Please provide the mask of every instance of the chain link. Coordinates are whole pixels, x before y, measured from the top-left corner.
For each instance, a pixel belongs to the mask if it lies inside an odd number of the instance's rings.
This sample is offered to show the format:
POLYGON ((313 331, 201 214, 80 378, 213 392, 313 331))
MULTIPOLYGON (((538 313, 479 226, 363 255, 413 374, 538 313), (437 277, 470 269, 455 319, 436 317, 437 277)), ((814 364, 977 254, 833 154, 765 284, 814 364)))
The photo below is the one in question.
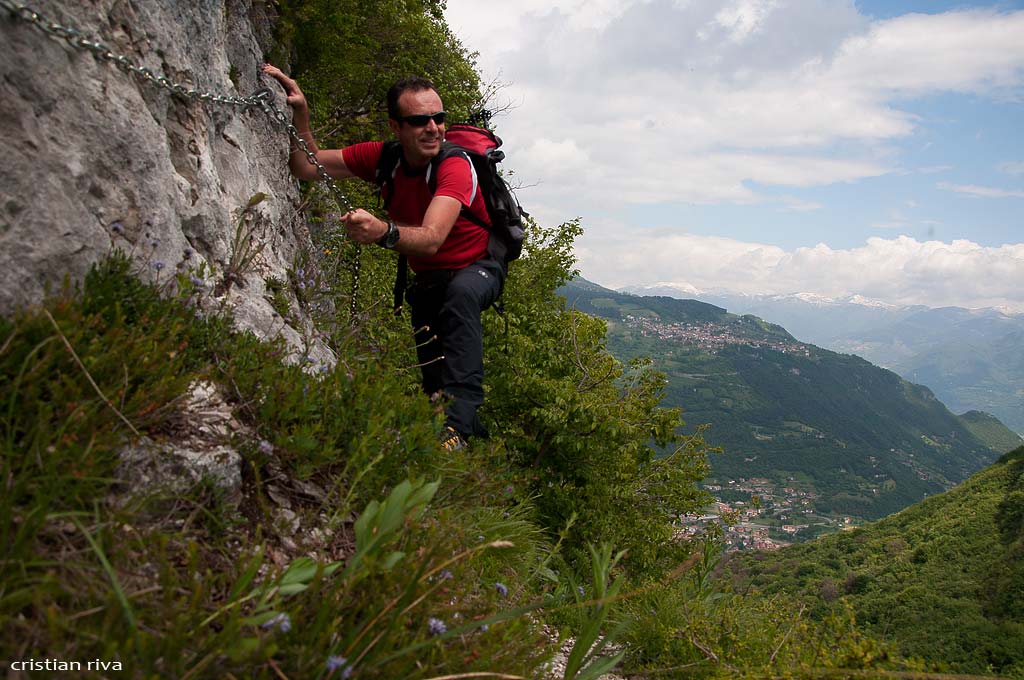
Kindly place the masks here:
MULTIPOLYGON (((316 168, 318 176, 324 181, 340 206, 349 212, 355 209, 352 204, 331 177, 326 169, 318 160, 315 154, 301 136, 286 114, 272 103, 273 93, 268 87, 254 93, 254 98, 258 100, 259 105, 267 116, 285 128, 292 140, 301 151, 306 155, 308 162, 316 168)), ((353 288, 350 307, 350 320, 354 319, 357 313, 357 301, 359 288, 361 267, 361 246, 356 241, 355 245, 352 263, 353 288)))
MULTIPOLYGON (((300 135, 286 113, 273 104, 273 92, 268 88, 261 89, 249 97, 232 96, 201 90, 186 84, 176 83, 146 67, 138 65, 131 57, 113 52, 105 43, 90 38, 77 29, 51 21, 29 7, 10 0, 0 0, 0 7, 9 11, 11 15, 32 25, 48 35, 65 41, 74 48, 90 52, 98 59, 114 64, 119 69, 144 81, 158 86, 177 96, 195 101, 208 102, 244 109, 260 108, 271 121, 286 130, 292 140, 305 155, 338 203, 347 212, 353 211, 354 207, 300 135)), ((350 311, 350 320, 354 319, 357 309, 361 264, 361 246, 356 242, 352 265, 353 287, 350 311)))

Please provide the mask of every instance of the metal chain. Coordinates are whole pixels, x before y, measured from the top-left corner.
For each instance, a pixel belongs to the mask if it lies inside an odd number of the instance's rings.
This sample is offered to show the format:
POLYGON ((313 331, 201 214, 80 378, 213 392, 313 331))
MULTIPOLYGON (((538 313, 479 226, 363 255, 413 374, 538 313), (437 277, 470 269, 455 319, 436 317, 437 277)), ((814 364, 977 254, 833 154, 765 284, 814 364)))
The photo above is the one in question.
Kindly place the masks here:
MULTIPOLYGON (((340 189, 300 135, 285 113, 273 105, 273 92, 268 88, 261 89, 249 97, 230 96, 201 90, 181 83, 176 83, 144 66, 140 66, 128 56, 115 53, 104 43, 91 39, 77 29, 51 21, 29 7, 10 0, 0 0, 0 7, 9 11, 11 15, 29 23, 48 35, 64 40, 74 48, 90 52, 98 59, 112 63, 123 71, 165 89, 171 93, 190 100, 215 103, 244 109, 259 108, 275 123, 286 130, 294 143, 303 151, 341 207, 347 212, 354 210, 354 206, 340 189)), ((350 312, 350 320, 356 316, 361 264, 361 246, 356 242, 352 266, 353 284, 350 312)))
MULTIPOLYGON (((318 160, 316 156, 285 113, 273 104, 273 93, 268 87, 258 91, 253 95, 266 115, 274 121, 286 129, 293 142, 306 155, 308 162, 316 168, 318 176, 323 180, 339 204, 348 212, 356 209, 334 181, 326 169, 318 160)), ((350 321, 355 318, 357 311, 357 301, 359 288, 361 265, 361 245, 356 241, 352 264, 353 286, 350 309, 350 321)))

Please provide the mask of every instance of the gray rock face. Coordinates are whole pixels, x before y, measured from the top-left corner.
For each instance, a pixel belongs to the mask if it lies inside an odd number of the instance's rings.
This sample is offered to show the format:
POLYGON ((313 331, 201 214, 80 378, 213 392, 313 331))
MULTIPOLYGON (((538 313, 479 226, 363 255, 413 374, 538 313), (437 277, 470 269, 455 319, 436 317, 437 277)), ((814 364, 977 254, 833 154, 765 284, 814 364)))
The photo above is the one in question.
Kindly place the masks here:
MULTIPOLYGON (((139 78, 67 40, 56 38, 6 8, 0 10, 0 253, 0 314, 41 300, 47 287, 56 288, 66 276, 79 281, 90 266, 113 248, 131 252, 145 278, 170 283, 176 271, 195 271, 202 262, 212 291, 231 263, 238 213, 258 191, 267 194, 248 226, 263 249, 221 303, 234 310, 237 324, 264 337, 283 335, 297 352, 309 353, 315 362, 332 363, 329 351, 321 346, 302 351, 302 329, 289 327, 264 298, 266 277, 286 280, 285 270, 309 243, 309 233, 296 211, 298 191, 285 166, 290 144, 286 132, 261 111, 184 98, 139 78)), ((54 23, 77 29, 139 66, 202 91, 243 98, 272 83, 259 74, 273 22, 268 3, 256 0, 88 0, 80 3, 55 0, 20 0, 54 23)), ((286 110, 280 90, 273 85, 277 107, 286 110)))
POLYGON ((242 485, 241 471, 242 457, 233 446, 234 442, 254 439, 254 433, 235 419, 230 407, 214 385, 207 383, 197 383, 192 385, 184 400, 179 419, 177 436, 158 443, 146 437, 131 442, 121 450, 118 477, 131 492, 161 490, 176 493, 184 492, 205 479, 231 495, 239 492, 242 485))

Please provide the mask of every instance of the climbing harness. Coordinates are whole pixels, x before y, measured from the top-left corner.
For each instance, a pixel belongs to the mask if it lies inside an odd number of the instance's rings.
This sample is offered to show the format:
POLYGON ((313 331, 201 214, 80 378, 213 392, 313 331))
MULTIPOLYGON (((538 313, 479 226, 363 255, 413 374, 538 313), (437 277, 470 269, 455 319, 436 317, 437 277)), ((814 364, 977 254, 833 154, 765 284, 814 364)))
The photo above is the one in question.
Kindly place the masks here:
MULTIPOLYGON (((51 21, 29 7, 10 0, 0 0, 0 6, 13 16, 30 24, 49 36, 66 41, 71 47, 92 53, 98 59, 112 63, 119 69, 144 81, 165 89, 172 94, 192 101, 209 102, 243 109, 259 108, 275 124, 285 129, 293 142, 302 150, 342 209, 346 212, 352 211, 354 207, 310 149, 286 114, 273 103, 274 93, 268 88, 262 88, 249 97, 232 96, 197 89, 188 85, 174 82, 146 67, 138 65, 133 59, 125 55, 116 53, 103 43, 88 37, 78 29, 51 21)), ((356 317, 361 265, 361 246, 356 242, 352 264, 352 292, 350 312, 350 321, 356 317)))

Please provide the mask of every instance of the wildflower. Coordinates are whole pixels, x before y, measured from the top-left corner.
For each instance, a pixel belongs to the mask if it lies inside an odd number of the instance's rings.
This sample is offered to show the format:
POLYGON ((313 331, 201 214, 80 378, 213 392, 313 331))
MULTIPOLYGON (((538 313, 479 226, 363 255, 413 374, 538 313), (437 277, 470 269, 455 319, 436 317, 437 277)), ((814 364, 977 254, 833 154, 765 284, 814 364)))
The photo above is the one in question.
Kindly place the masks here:
POLYGON ((326 669, 328 674, 332 674, 336 671, 341 670, 339 677, 344 679, 350 677, 353 671, 353 667, 349 665, 346 658, 339 655, 334 655, 327 658, 326 669))
POLYGON ((439 573, 438 578, 443 581, 445 580, 449 580, 454 578, 453 574, 449 570, 445 569, 439 573))
POLYGON ((266 630, 271 630, 276 629, 283 633, 288 633, 291 629, 291 623, 289 615, 286 613, 280 613, 262 624, 262 628, 266 630))
POLYGON ((319 368, 319 372, 322 374, 327 374, 330 370, 329 366, 325 364, 322 364, 319 368))
POLYGON ((189 247, 186 247, 183 251, 183 255, 184 259, 190 259, 191 257, 194 253, 193 249, 189 247))
POLYGON ((487 624, 481 624, 479 628, 480 632, 487 632, 489 629, 489 625, 487 624))
POLYGON ((124 236, 125 232, 124 228, 121 222, 118 221, 113 223, 110 228, 113 232, 119 235, 124 236))
POLYGON ((447 628, 444 622, 436 618, 430 617, 427 625, 429 634, 435 636, 441 635, 447 632, 447 628))
POLYGON ((577 586, 576 590, 581 597, 583 596, 585 592, 583 586, 577 586))
POLYGON ((298 288, 301 290, 305 290, 306 286, 305 282, 304 281, 300 281, 298 284, 298 288))
POLYGON ((204 286, 205 282, 203 279, 197 276, 190 277, 190 282, 196 287, 200 288, 204 286))
POLYGON ((158 272, 162 270, 165 266, 165 263, 161 261, 156 261, 153 266, 158 272))
POLYGON ((326 255, 330 255, 332 251, 330 250, 332 249, 328 248, 324 250, 324 254, 326 255))
POLYGON ((499 595, 504 598, 508 596, 508 589, 506 585, 500 582, 496 582, 494 585, 499 595))
POLYGON ((258 446, 259 451, 265 455, 269 455, 273 452, 274 448, 270 442, 266 440, 261 440, 258 446))

